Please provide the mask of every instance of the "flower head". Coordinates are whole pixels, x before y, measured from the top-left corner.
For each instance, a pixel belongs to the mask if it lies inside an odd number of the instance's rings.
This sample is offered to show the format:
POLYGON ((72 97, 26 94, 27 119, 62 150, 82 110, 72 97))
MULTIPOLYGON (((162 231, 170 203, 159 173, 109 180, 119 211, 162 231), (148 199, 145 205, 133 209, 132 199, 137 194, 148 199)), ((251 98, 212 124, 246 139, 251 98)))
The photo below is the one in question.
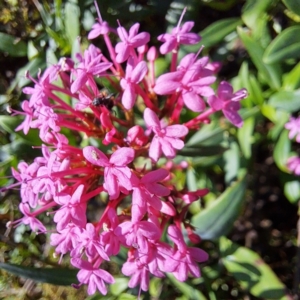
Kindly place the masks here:
POLYGON ((154 134, 152 141, 150 146, 149 153, 150 158, 157 162, 160 157, 163 151, 166 157, 171 158, 175 157, 176 153, 176 150, 181 150, 184 146, 184 142, 180 139, 188 134, 188 129, 183 125, 178 125, 164 126, 159 120, 156 114, 150 109, 146 108, 144 112, 144 119, 147 126, 154 134))

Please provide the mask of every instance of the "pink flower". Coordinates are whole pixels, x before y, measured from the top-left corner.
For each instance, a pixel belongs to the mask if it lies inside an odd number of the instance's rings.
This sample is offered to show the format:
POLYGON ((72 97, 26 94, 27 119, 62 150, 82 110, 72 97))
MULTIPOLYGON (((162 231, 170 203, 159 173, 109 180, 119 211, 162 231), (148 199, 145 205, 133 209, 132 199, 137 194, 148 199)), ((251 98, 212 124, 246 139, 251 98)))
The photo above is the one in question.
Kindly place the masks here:
POLYGON ((31 126, 31 122, 33 118, 34 114, 34 109, 31 108, 29 104, 29 101, 26 100, 22 102, 22 106, 23 112, 16 112, 15 110, 13 115, 19 114, 21 115, 25 115, 25 120, 14 130, 17 131, 24 129, 23 130, 24 134, 27 135, 31 126))
POLYGON ((88 146, 83 149, 83 154, 86 159, 93 164, 99 166, 104 167, 104 187, 107 191, 110 196, 110 199, 115 199, 119 197, 120 192, 126 193, 133 188, 132 187, 130 179, 131 175, 131 171, 126 165, 133 161, 134 157, 134 149, 124 147, 117 150, 112 154, 109 160, 104 153, 98 149, 92 146, 88 146))
POLYGON ((156 114, 150 109, 146 108, 144 112, 144 119, 147 126, 154 134, 152 141, 150 146, 149 153, 150 158, 157 162, 160 157, 162 152, 164 153, 166 157, 171 158, 175 157, 176 153, 175 149, 179 150, 184 147, 184 142, 179 138, 181 138, 188 134, 188 129, 183 125, 179 125, 163 126, 160 122, 156 114))
POLYGON ((127 221, 118 225, 115 230, 115 233, 123 244, 127 246, 142 249, 146 254, 148 247, 148 240, 156 241, 160 238, 161 234, 160 229, 154 223, 147 221, 141 221, 135 222, 127 221))
POLYGON ((83 230, 71 223, 69 223, 67 227, 56 233, 51 234, 50 241, 51 239, 50 244, 53 246, 57 246, 55 250, 56 253, 66 254, 66 253, 71 251, 72 249, 76 247, 79 241, 80 241, 78 233, 79 233, 83 230))
POLYGON ((287 162, 287 166, 289 170, 295 174, 295 175, 300 176, 300 158, 295 156, 294 157, 290 157, 287 162))
POLYGON ((240 110, 240 105, 239 101, 243 99, 248 95, 246 89, 242 89, 233 94, 233 87, 227 82, 222 81, 218 88, 217 95, 210 96, 208 99, 208 103, 215 111, 222 110, 226 118, 235 126, 240 127, 243 125, 243 121, 238 112, 239 108, 240 110))
POLYGON ((130 128, 127 133, 127 139, 126 139, 129 143, 130 146, 140 147, 144 146, 148 142, 148 138, 145 134, 145 133, 141 126, 137 125, 130 128))
POLYGON ((185 10, 184 10, 178 23, 177 27, 173 28, 171 32, 171 34, 167 33, 160 35, 157 39, 162 42, 165 43, 161 45, 160 50, 161 54, 165 54, 177 49, 178 48, 180 44, 189 45, 190 45, 198 43, 201 39, 199 35, 194 33, 190 33, 190 31, 194 25, 194 22, 191 21, 184 23, 182 27, 180 27, 180 24, 182 20, 185 10))
POLYGON ((88 285, 88 289, 87 291, 89 295, 93 295, 96 291, 97 289, 104 295, 108 294, 107 293, 107 287, 105 286, 105 282, 111 284, 115 282, 113 276, 106 271, 93 266, 91 263, 78 258, 72 258, 71 261, 72 265, 80 269, 80 270, 77 275, 77 277, 80 283, 86 284, 88 285))
POLYGON ((44 141, 47 134, 49 130, 53 130, 54 132, 58 132, 62 129, 59 125, 60 117, 60 115, 55 112, 51 107, 47 106, 41 106, 43 107, 39 107, 36 111, 37 111, 38 119, 33 120, 31 123, 31 127, 33 128, 37 128, 39 129, 39 133, 40 139, 44 141))
POLYGON ((289 121, 285 124, 285 128, 288 130, 290 130, 289 135, 289 139, 293 139, 295 136, 297 142, 300 143, 300 117, 296 118, 291 117, 289 121))
POLYGON ((28 204, 26 203, 20 203, 19 206, 20 211, 23 213, 24 217, 17 221, 18 223, 22 223, 26 225, 29 225, 31 230, 35 232, 41 232, 43 233, 47 231, 44 225, 36 218, 35 214, 30 212, 30 209, 28 204))
POLYGON ((35 84, 33 88, 31 87, 27 87, 23 88, 23 93, 31 95, 29 103, 29 107, 49 106, 50 104, 47 94, 47 91, 51 90, 50 89, 50 82, 49 75, 46 71, 41 78, 38 78, 38 81, 34 80, 29 76, 31 75, 27 75, 35 84))
POLYGON ((193 111, 200 112, 205 109, 205 104, 203 100, 199 95, 207 97, 213 95, 214 91, 210 86, 216 79, 212 71, 206 68, 208 61, 208 57, 204 57, 196 61, 196 55, 192 53, 185 56, 181 61, 177 69, 177 71, 161 75, 157 80, 154 90, 157 94, 162 95, 177 93, 187 107, 193 111))
POLYGON ((53 219, 57 224, 57 230, 60 231, 67 227, 68 223, 72 223, 80 227, 85 227, 86 223, 86 202, 82 202, 81 199, 84 189, 84 185, 79 185, 73 194, 67 193, 62 193, 57 195, 54 199, 57 204, 62 205, 60 209, 56 212, 53 219))
POLYGON ((117 54, 116 59, 117 63, 121 63, 127 60, 129 56, 135 48, 142 46, 148 43, 150 39, 150 35, 146 32, 142 32, 138 34, 139 26, 141 26, 137 23, 130 28, 129 33, 130 34, 128 34, 125 28, 121 26, 119 26, 117 30, 119 37, 122 41, 118 43, 117 44, 115 48, 117 54))
POLYGON ((164 180, 169 174, 168 170, 163 169, 160 169, 150 172, 145 175, 139 180, 137 177, 133 176, 133 180, 132 209, 132 221, 135 222, 141 220, 147 211, 147 206, 151 207, 151 208, 164 213, 171 216, 175 215, 175 209, 171 204, 163 202, 159 197, 162 196, 166 196, 170 194, 170 190, 166 187, 157 182, 164 180))
POLYGON ((186 281, 189 272, 195 277, 200 277, 200 271, 197 262, 205 262, 208 258, 208 254, 201 249, 194 247, 189 247, 185 244, 182 233, 180 231, 175 225, 170 225, 168 229, 168 234, 170 238, 176 245, 177 249, 172 256, 170 256, 165 266, 167 272, 171 272, 179 281, 186 281))
POLYGON ((146 74, 148 69, 147 70, 147 65, 145 61, 140 61, 135 67, 134 65, 134 61, 131 55, 127 62, 126 72, 125 76, 126 77, 121 79, 120 84, 124 91, 122 97, 122 103, 127 110, 131 109, 134 106, 136 98, 136 93, 135 88, 138 83, 142 81, 146 74))
POLYGON ((140 288, 144 291, 147 291, 149 287, 149 272, 148 267, 142 264, 140 264, 136 261, 128 261, 123 264, 122 271, 122 273, 126 276, 131 276, 130 281, 129 279, 128 286, 129 288, 133 288, 140 284, 140 288))
POLYGON ((83 248, 88 258, 92 260, 93 259, 98 255, 104 259, 109 260, 108 256, 104 250, 104 246, 100 243, 100 236, 99 232, 95 229, 94 225, 90 223, 86 223, 86 229, 82 230, 78 234, 79 238, 78 239, 78 243, 71 253, 71 256, 81 257, 83 248))
POLYGON ((110 28, 107 22, 100 19, 98 19, 98 23, 96 23, 93 25, 91 30, 88 35, 88 39, 93 39, 99 36, 100 35, 104 35, 109 33, 110 29, 110 28))
POLYGON ((39 195, 34 192, 34 187, 38 170, 40 166, 39 164, 35 162, 30 165, 24 162, 22 162, 18 164, 18 169, 20 173, 16 171, 16 170, 12 168, 12 173, 16 180, 17 179, 20 183, 21 181, 21 190, 20 188, 21 198, 23 203, 29 203, 30 207, 34 208, 37 206, 38 202, 39 195))
POLYGON ((93 82, 93 76, 99 75, 108 69, 114 64, 106 62, 101 62, 102 56, 99 49, 94 46, 95 45, 90 45, 88 49, 84 53, 84 57, 79 56, 80 62, 76 70, 76 77, 75 81, 71 84, 71 92, 74 93, 81 89, 83 85, 85 85, 87 81, 93 82))
POLYGON ((104 231, 101 233, 100 238, 102 244, 104 245, 106 253, 110 256, 111 255, 116 255, 119 253, 120 249, 120 243, 118 238, 115 234, 114 231, 117 226, 118 226, 119 222, 118 217, 115 210, 111 208, 109 208, 107 212, 107 216, 108 218, 109 224, 106 222, 104 226, 104 231))

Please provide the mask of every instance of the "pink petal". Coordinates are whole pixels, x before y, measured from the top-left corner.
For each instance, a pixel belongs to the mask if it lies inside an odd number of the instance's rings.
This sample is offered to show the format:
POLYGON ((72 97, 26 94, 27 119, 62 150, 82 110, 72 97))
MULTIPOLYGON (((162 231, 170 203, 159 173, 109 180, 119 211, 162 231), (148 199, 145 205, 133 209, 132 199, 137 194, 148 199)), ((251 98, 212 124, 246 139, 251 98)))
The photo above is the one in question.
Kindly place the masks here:
POLYGON ((201 38, 198 34, 194 33, 186 33, 181 35, 180 36, 180 43, 183 44, 187 45, 198 44, 196 43, 200 42, 201 38))
MULTIPOLYGON (((173 142, 177 142, 178 144, 178 140, 171 138, 169 140, 165 137, 166 138, 159 138, 160 143, 161 147, 162 150, 165 156, 169 158, 174 158, 176 155, 176 151, 175 151, 173 146, 173 142)), ((184 145, 183 141, 181 141, 183 145, 182 146, 183 149, 184 145)))
POLYGON ((135 23, 129 30, 129 37, 133 37, 136 36, 139 30, 140 25, 139 23, 135 23))
POLYGON ((188 271, 187 266, 185 263, 180 263, 176 273, 173 273, 173 274, 178 280, 182 282, 186 281, 188 275, 188 271))
POLYGON ((79 203, 80 203, 80 200, 84 189, 84 185, 82 184, 80 185, 79 185, 73 194, 71 198, 70 203, 74 204, 79 203))
POLYGON ((168 33, 164 33, 164 34, 158 36, 157 39, 162 42, 166 42, 168 40, 173 37, 173 35, 168 33))
POLYGON ((96 292, 97 288, 96 282, 96 278, 95 278, 96 276, 92 274, 90 277, 88 284, 88 288, 87 291, 88 295, 92 295, 96 292))
POLYGON ((190 247, 189 246, 188 251, 193 259, 194 260, 198 262, 202 262, 207 261, 209 257, 207 253, 203 250, 199 248, 194 247, 190 247))
POLYGON ((132 46, 136 48, 142 46, 146 44, 150 41, 150 34, 146 32, 142 32, 140 33, 134 37, 130 39, 130 42, 132 46))
POLYGON ((172 204, 162 201, 161 200, 161 205, 162 205, 160 210, 161 212, 170 216, 175 216, 176 214, 176 210, 172 205, 172 204))
POLYGON ((218 96, 224 100, 230 100, 232 96, 233 92, 233 90, 232 85, 225 81, 222 81, 219 86, 218 89, 218 96))
POLYGON ((165 128, 166 134, 166 136, 171 137, 183 137, 188 134, 189 131, 188 128, 183 125, 172 125, 165 128))
POLYGON ((133 161, 135 153, 135 152, 132 148, 124 147, 115 151, 112 155, 110 159, 110 163, 115 165, 118 166, 124 166, 128 164, 133 161))
POLYGON ((131 210, 131 218, 132 222, 136 223, 140 221, 144 216, 147 210, 145 205, 142 210, 141 207, 137 205, 132 205, 131 210))
POLYGON ((182 94, 182 98, 186 106, 190 109, 195 112, 200 112, 204 110, 205 108, 205 104, 203 100, 196 94, 193 92, 183 92, 182 94))
POLYGON ((119 37, 121 40, 123 42, 127 41, 128 38, 128 34, 125 28, 121 26, 120 25, 117 29, 117 34, 118 32, 119 37))
POLYGON ((106 174, 105 179, 104 187, 107 191, 110 196, 110 199, 115 199, 119 196, 120 192, 118 183, 116 177, 108 170, 106 174))
POLYGON ((221 110, 223 107, 224 102, 219 98, 214 95, 210 97, 209 97, 207 101, 211 108, 216 111, 221 110))
POLYGON ((135 83, 139 83, 145 76, 148 70, 147 65, 148 64, 144 61, 142 61, 138 63, 134 69, 131 75, 131 81, 135 83))
POLYGON ((166 187, 160 184, 154 183, 148 183, 150 184, 145 184, 146 187, 149 192, 154 195, 161 196, 166 196, 170 194, 170 190, 166 187))
POLYGON ((160 238, 161 234, 159 228, 154 224, 150 222, 146 221, 141 221, 137 224, 139 224, 139 232, 145 237, 152 240, 156 240, 160 238))
POLYGON ((160 157, 162 152, 160 143, 159 142, 158 138, 154 137, 150 145, 149 152, 149 156, 153 161, 157 162, 160 157))
POLYGON ((85 146, 87 147, 83 148, 83 156, 90 162, 95 165, 101 166, 104 167, 109 166, 109 163, 108 159, 104 153, 95 147, 91 146, 85 146))
POLYGON ((142 177, 141 182, 146 183, 152 183, 160 181, 166 178, 169 174, 169 172, 165 169, 159 169, 150 172, 143 176, 143 179, 142 177))
POLYGON ((184 33, 188 32, 193 28, 194 24, 194 22, 192 21, 188 21, 184 23, 180 30, 180 32, 184 33))
POLYGON ((144 119, 147 126, 148 127, 159 127, 160 129, 160 123, 157 114, 149 108, 146 108, 144 111, 144 119))
POLYGON ((136 273, 136 266, 135 262, 125 262, 123 265, 122 269, 122 273, 126 276, 130 276, 135 273, 136 273))
POLYGON ((128 84, 126 88, 123 93, 122 98, 122 104, 124 105, 125 109, 129 110, 133 107, 135 103, 136 97, 134 86, 133 84, 128 84))
POLYGON ((234 125, 238 127, 240 127, 243 125, 243 121, 237 111, 240 107, 240 103, 238 102, 229 102, 223 110, 223 112, 226 118, 234 125))
POLYGON ((71 87, 71 91, 72 93, 76 93, 86 82, 88 79, 87 74, 84 72, 79 72, 79 74, 78 74, 76 79, 75 80, 72 84, 71 87))
POLYGON ((177 41, 172 35, 172 37, 165 42, 165 43, 160 46, 160 53, 163 54, 163 55, 168 53, 175 49, 177 45, 177 41))
POLYGON ((113 284, 115 281, 114 277, 109 273, 106 271, 102 269, 98 269, 93 272, 93 273, 106 282, 110 284, 113 284))
POLYGON ((95 75, 97 75, 104 72, 105 71, 110 68, 113 64, 111 63, 106 63, 102 62, 104 63, 100 63, 90 68, 89 69, 89 73, 91 73, 95 75))

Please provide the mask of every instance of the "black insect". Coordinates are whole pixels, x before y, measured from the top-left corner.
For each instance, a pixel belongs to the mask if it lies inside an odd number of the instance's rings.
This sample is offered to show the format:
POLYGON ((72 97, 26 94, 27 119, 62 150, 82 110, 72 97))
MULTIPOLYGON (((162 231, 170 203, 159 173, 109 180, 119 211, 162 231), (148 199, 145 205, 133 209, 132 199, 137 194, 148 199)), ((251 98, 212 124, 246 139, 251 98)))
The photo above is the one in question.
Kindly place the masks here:
POLYGON ((114 94, 110 93, 105 89, 104 89, 102 90, 101 90, 99 95, 93 99, 92 104, 93 105, 97 107, 100 106, 106 107, 109 111, 111 111, 114 105, 114 94))

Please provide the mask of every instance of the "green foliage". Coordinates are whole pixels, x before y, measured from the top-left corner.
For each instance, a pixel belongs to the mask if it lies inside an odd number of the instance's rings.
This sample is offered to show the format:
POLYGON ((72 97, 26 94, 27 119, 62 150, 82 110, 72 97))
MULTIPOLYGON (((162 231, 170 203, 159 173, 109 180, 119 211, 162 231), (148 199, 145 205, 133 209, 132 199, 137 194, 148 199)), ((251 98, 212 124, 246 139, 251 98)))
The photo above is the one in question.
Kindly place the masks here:
POLYGON ((245 290, 249 291, 251 295, 264 299, 279 299, 286 300, 290 299, 285 290, 285 287, 269 266, 267 265, 257 253, 245 247, 242 247, 233 243, 227 238, 224 237, 220 239, 220 246, 222 262, 229 273, 232 274, 245 290))
POLYGON ((48 283, 56 285, 70 285, 73 283, 77 283, 76 275, 78 271, 76 270, 72 270, 64 268, 39 268, 25 267, 17 265, 11 264, 0 263, 0 268, 14 274, 19 275, 17 276, 28 278, 35 281, 40 282, 48 283))
POLYGON ((200 235, 204 239, 213 240, 228 234, 231 229, 234 222, 239 214, 244 201, 244 195, 246 187, 246 177, 226 189, 226 191, 221 194, 219 198, 214 201, 210 206, 197 214, 192 218, 191 223, 196 229, 196 233, 200 235))

